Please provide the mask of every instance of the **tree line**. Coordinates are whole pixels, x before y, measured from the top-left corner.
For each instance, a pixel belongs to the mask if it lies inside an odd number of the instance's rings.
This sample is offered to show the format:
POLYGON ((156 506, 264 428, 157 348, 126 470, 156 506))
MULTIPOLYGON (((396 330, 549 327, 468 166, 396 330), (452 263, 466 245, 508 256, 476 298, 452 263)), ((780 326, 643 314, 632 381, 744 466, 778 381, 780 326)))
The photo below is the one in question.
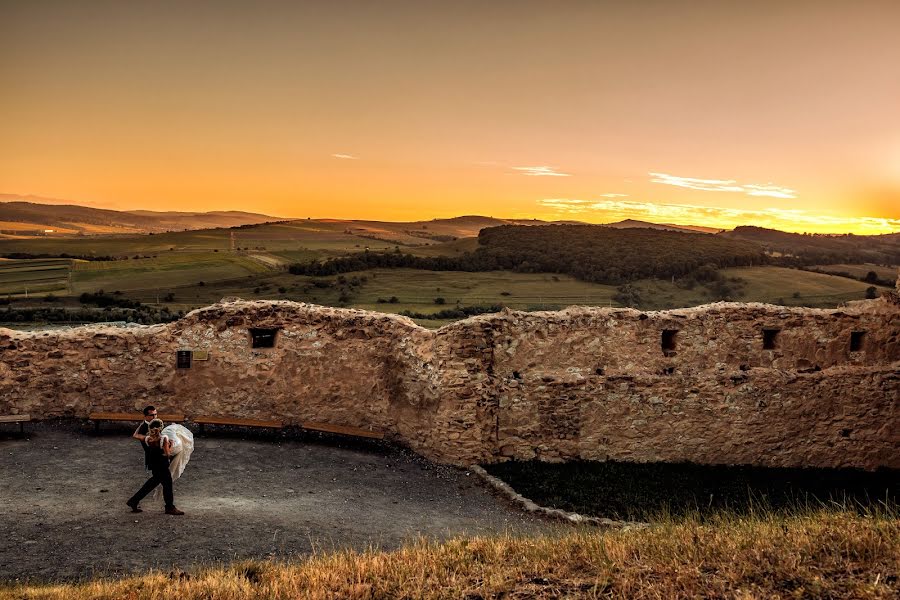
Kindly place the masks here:
POLYGON ((709 235, 650 229, 620 229, 588 225, 563 225, 531 226, 504 225, 480 230, 477 249, 457 256, 424 257, 402 252, 361 252, 324 261, 291 264, 289 271, 296 275, 319 276, 381 268, 407 268, 437 271, 461 271, 474 272, 504 270, 532 273, 538 272, 567 274, 584 281, 616 285, 649 277, 664 278, 685 276, 706 265, 718 268, 766 264, 769 260, 762 248, 754 243, 709 235))

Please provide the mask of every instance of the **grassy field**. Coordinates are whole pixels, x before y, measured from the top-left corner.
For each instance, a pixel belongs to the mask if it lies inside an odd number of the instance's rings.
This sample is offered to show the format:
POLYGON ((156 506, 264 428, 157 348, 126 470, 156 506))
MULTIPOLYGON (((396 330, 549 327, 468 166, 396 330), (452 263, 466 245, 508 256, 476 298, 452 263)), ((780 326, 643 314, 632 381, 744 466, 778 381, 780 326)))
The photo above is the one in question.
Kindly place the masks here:
MULTIPOLYGON (((0 293, 21 297, 27 284, 30 295, 52 292, 55 296, 77 296, 83 292, 121 291, 126 298, 153 305, 161 303, 173 310, 186 310, 214 303, 227 295, 250 299, 279 299, 397 313, 407 311, 428 315, 457 307, 501 305, 524 310, 553 310, 572 305, 616 306, 617 286, 586 283, 565 275, 519 273, 501 271, 476 273, 403 269, 380 269, 329 277, 293 276, 286 271, 287 265, 308 249, 281 252, 251 251, 238 253, 206 251, 167 251, 147 257, 116 261, 46 260, 0 261, 0 293)), ((848 278, 777 267, 750 267, 723 270, 726 277, 741 279, 735 300, 766 302, 801 306, 834 307, 844 301, 862 299, 869 285, 848 278)), ((631 284, 640 291, 641 309, 654 310, 697 305, 717 300, 703 285, 686 290, 670 280, 642 280, 631 284)), ((451 319, 420 319, 421 325, 433 327, 448 323, 451 319)))
POLYGON ((723 274, 729 277, 739 277, 746 280, 746 296, 741 300, 777 303, 802 306, 835 306, 843 301, 863 299, 869 284, 840 277, 778 267, 750 267, 723 270, 723 274))
MULTIPOLYGON (((290 275, 286 269, 292 263, 323 259, 365 249, 380 251, 396 249, 394 242, 424 244, 429 241, 415 236, 431 230, 408 230, 409 225, 396 223, 392 230, 376 223, 302 220, 230 229, 215 229, 134 236, 76 237, 61 239, 0 240, 0 254, 13 252, 130 257, 125 260, 106 261, 64 260, 0 261, 0 294, 15 296, 52 293, 61 296, 101 290, 123 292, 127 298, 150 304, 162 303, 174 310, 186 310, 218 301, 226 295, 254 299, 282 299, 391 312, 409 311, 426 315, 457 307, 502 305, 524 310, 557 309, 572 305, 616 306, 617 286, 586 283, 565 275, 494 272, 473 273, 383 269, 323 278, 290 275), (238 252, 231 252, 232 232, 238 252), (371 236, 383 236, 391 240, 375 240, 371 236), (357 281, 358 286, 339 282, 357 281)), ((736 290, 729 299, 831 308, 849 300, 863 299, 868 284, 837 276, 769 266, 722 270, 723 275, 741 282, 728 284, 736 290)), ((632 283, 640 297, 639 308, 650 310, 694 306, 721 298, 700 284, 688 290, 676 281, 647 279, 632 283)), ((455 255, 477 248, 477 238, 465 237, 454 241, 401 247, 402 251, 424 256, 455 255)), ((435 326, 450 322, 446 319, 421 319, 422 325, 435 326)), ((870 265, 840 265, 841 270, 869 270, 870 265)), ((884 277, 890 269, 875 268, 884 277)))
MULTIPOLYGON (((791 306, 834 307, 845 301, 864 299, 869 284, 842 277, 772 266, 722 269, 721 273, 727 278, 738 278, 744 281, 735 285, 740 292, 733 300, 744 302, 764 302, 791 306)), ((640 291, 643 302, 642 307, 649 309, 662 309, 697 305, 717 300, 706 288, 698 286, 693 289, 684 289, 668 280, 641 280, 634 284, 640 291)))
POLYGON ((711 598, 783 598, 888 599, 900 596, 900 520, 890 515, 859 515, 854 512, 822 511, 788 517, 765 515, 739 518, 725 515, 709 523, 690 519, 673 520, 646 528, 607 532, 574 528, 560 535, 536 538, 521 537, 461 538, 442 543, 419 542, 393 552, 376 551, 323 553, 295 563, 255 561, 188 571, 160 572, 114 580, 89 581, 70 584, 12 584, 0 588, 0 600, 58 600, 172 598, 183 600, 377 599, 594 598, 664 599, 711 598))
POLYGON ((185 286, 192 286, 208 282, 227 280, 268 273, 272 270, 263 263, 244 255, 225 252, 221 253, 203 252, 165 252, 154 258, 144 258, 119 261, 77 261, 72 278, 73 293, 92 292, 101 289, 108 291, 119 290, 170 290, 185 286))
POLYGON ((855 277, 862 279, 870 272, 875 272, 880 279, 889 280, 897 280, 899 266, 886 266, 870 264, 865 264, 861 265, 855 264, 837 264, 833 265, 816 265, 809 268, 832 273, 847 273, 855 277))
POLYGON ((40 259, 38 260, 8 260, 0 261, 0 295, 19 295, 41 293, 66 293, 69 275, 73 262, 69 259, 40 259))

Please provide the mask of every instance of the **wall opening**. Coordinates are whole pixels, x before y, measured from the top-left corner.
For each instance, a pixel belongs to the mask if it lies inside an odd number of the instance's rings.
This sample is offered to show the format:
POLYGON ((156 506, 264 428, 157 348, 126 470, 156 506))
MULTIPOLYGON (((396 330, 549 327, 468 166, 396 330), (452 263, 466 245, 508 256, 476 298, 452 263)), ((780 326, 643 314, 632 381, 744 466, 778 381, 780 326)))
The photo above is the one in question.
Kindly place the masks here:
POLYGON ((865 331, 852 331, 850 338, 850 352, 858 352, 862 350, 865 338, 865 331))
POLYGON ((252 343, 252 348, 274 348, 279 329, 275 328, 250 328, 250 332, 252 343))
POLYGON ((763 349, 770 350, 776 349, 778 344, 778 338, 780 333, 780 329, 763 329, 763 349))
POLYGON ((663 330, 661 338, 661 350, 668 355, 676 350, 678 330, 663 330))

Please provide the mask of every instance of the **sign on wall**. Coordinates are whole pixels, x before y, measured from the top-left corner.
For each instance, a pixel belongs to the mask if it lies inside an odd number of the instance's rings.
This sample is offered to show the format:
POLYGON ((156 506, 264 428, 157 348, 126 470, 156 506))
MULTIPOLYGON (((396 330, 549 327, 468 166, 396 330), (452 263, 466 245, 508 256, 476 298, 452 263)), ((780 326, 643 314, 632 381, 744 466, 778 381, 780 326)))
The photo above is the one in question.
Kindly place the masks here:
POLYGON ((181 369, 187 369, 191 368, 192 356, 192 350, 176 350, 176 368, 181 369))

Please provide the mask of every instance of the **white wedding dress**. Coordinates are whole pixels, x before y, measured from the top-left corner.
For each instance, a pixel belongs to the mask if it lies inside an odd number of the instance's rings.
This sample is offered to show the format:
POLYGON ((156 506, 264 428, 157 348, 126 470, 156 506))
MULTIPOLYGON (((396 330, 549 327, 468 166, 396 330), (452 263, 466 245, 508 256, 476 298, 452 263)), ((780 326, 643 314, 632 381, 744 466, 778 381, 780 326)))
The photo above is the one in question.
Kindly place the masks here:
MULTIPOLYGON (((169 467, 173 482, 178 479, 183 472, 189 460, 194 448, 194 441, 192 432, 185 427, 179 424, 172 424, 165 427, 160 433, 161 437, 170 440, 172 444, 169 467)), ((162 486, 157 486, 153 493, 153 498, 158 501, 162 496, 162 486)))
POLYGON ((172 445, 172 449, 170 455, 171 460, 169 468, 173 481, 177 480, 183 472, 189 460, 194 448, 194 441, 192 432, 185 427, 179 424, 172 424, 165 427, 161 432, 161 436, 171 441, 172 445))

